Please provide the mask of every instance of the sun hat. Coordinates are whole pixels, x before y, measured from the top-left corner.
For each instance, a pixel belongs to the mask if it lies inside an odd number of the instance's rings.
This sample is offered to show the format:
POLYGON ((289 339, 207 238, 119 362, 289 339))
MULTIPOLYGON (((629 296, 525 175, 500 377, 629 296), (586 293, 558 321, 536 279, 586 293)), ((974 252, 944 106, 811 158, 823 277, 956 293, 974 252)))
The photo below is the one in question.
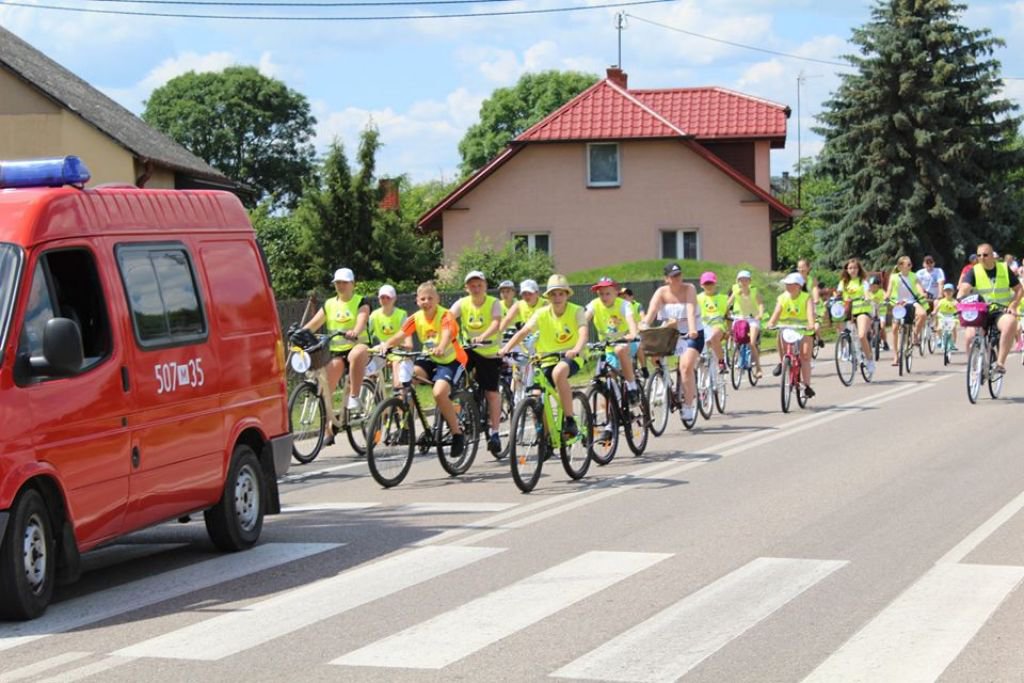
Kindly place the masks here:
POLYGON ((782 284, 787 285, 793 284, 796 285, 803 286, 805 283, 804 277, 797 272, 794 272, 789 274, 782 279, 782 284))
POLYGON ((573 292, 566 277, 560 274, 554 274, 549 277, 544 295, 546 297, 553 291, 558 290, 562 290, 567 292, 570 297, 573 293, 573 292))
POLYGON ((678 263, 669 263, 664 268, 664 272, 665 276, 671 276, 683 273, 678 263))
POLYGON ((713 284, 717 284, 717 277, 714 272, 706 271, 700 277, 699 281, 701 285, 709 283, 713 284))
POLYGON ((743 278, 751 279, 752 276, 750 271, 746 270, 740 270, 736 276, 736 280, 739 280, 743 278))
POLYGON ((398 297, 395 289, 392 285, 386 284, 381 286, 378 292, 378 297, 385 296, 394 299, 398 297))
POLYGON ((466 274, 464 279, 464 283, 468 283, 471 279, 480 279, 486 282, 486 277, 483 272, 477 270, 473 270, 466 274))
POLYGON ((944 290, 948 289, 950 290, 954 290, 955 286, 951 283, 946 283, 943 288, 944 290))
POLYGON ((515 289, 515 285, 513 281, 509 280, 504 280, 498 285, 498 289, 507 289, 505 288, 515 289))
POLYGON ((333 282, 355 282, 354 274, 352 270, 348 268, 341 268, 336 270, 334 275, 333 282))
POLYGON ((540 292, 538 283, 532 279, 525 279, 520 284, 520 294, 526 293, 530 293, 539 294, 540 292))
POLYGON ((618 286, 614 280, 607 276, 603 276, 590 288, 593 293, 604 287, 612 287, 617 288, 618 286))

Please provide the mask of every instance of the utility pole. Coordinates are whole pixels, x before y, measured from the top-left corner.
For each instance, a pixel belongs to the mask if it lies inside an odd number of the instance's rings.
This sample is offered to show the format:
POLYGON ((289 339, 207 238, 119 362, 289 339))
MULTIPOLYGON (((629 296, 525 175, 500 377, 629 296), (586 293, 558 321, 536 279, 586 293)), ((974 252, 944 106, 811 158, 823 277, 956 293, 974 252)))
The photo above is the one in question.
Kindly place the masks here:
POLYGON ((625 12, 620 12, 616 14, 616 22, 615 26, 618 36, 618 57, 616 67, 622 69, 622 33, 627 26, 626 16, 625 12))
POLYGON ((807 79, 821 77, 818 74, 807 76, 802 69, 797 77, 797 127, 798 149, 798 158, 796 170, 798 174, 797 181, 798 194, 797 203, 797 207, 802 209, 802 140, 801 93, 802 85, 807 79))

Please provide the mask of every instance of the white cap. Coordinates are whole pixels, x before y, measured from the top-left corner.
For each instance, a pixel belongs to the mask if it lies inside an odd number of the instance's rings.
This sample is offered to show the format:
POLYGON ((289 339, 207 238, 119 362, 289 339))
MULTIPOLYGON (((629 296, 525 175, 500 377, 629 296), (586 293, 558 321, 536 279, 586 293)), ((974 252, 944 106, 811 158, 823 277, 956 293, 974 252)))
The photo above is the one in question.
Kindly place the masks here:
POLYGON ((393 299, 397 299, 397 294, 395 289, 392 285, 386 284, 381 286, 378 292, 378 296, 385 296, 393 299))
POLYGON ((526 279, 520 283, 520 293, 535 293, 539 294, 539 287, 536 281, 532 279, 526 279))
POLYGON ((737 273, 736 278, 738 280, 744 278, 750 279, 752 277, 750 271, 746 270, 742 270, 737 273))
POLYGON ((468 283, 471 279, 480 279, 486 281, 486 277, 483 272, 477 270, 468 272, 464 279, 464 283, 468 283))
POLYGON ((354 274, 352 270, 348 268, 341 268, 336 270, 334 275, 333 282, 355 282, 354 274))
POLYGON ((782 280, 782 284, 786 285, 793 284, 801 286, 805 285, 805 280, 801 274, 797 272, 794 272, 789 274, 782 280))

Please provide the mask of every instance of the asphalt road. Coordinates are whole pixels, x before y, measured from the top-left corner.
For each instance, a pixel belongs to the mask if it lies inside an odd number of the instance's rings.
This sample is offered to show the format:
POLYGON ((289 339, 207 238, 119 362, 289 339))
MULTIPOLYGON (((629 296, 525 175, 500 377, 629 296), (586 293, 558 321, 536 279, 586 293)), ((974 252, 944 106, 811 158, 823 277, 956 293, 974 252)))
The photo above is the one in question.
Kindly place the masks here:
POLYGON ((676 417, 643 457, 629 455, 623 442, 614 462, 573 483, 552 461, 532 495, 519 494, 507 469, 482 449, 468 475, 452 480, 431 457, 418 458, 403 485, 384 491, 371 480, 365 464, 337 445, 309 466, 293 467, 282 487, 287 512, 267 520, 260 546, 243 554, 221 555, 211 549, 201 522, 159 526, 92 554, 83 581, 63 589, 45 617, 26 624, 0 623, 0 681, 454 681, 569 679, 623 681, 1024 681, 1024 541, 1024 474, 1019 447, 1024 378, 1019 355, 1013 356, 1002 399, 967 404, 962 353, 945 369, 939 356, 918 360, 909 378, 882 362, 874 382, 842 387, 824 356, 815 371, 816 396, 807 409, 781 414, 777 379, 731 392, 727 412, 684 433, 676 417))

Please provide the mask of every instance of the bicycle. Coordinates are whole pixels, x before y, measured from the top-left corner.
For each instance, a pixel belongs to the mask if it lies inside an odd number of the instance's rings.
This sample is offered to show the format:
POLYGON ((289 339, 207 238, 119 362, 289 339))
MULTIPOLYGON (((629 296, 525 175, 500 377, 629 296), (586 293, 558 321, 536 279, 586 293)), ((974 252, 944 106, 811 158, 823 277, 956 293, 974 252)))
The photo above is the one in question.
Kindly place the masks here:
MULTIPOLYGON (((587 396, 577 389, 572 392, 573 409, 578 429, 576 436, 563 435, 564 414, 557 390, 539 364, 553 359, 562 360, 565 354, 549 353, 529 357, 529 362, 534 368, 533 377, 535 381, 528 389, 526 396, 516 406, 512 419, 510 459, 513 480, 522 493, 533 491, 540 477, 543 463, 558 449, 565 473, 574 481, 584 477, 590 465, 593 428, 593 421, 587 396)), ((521 358, 524 354, 513 352, 511 356, 521 358)))
POLYGON ((797 401, 800 408, 805 408, 807 403, 806 389, 802 379, 802 364, 799 347, 804 337, 803 332, 806 328, 805 326, 777 326, 776 329, 780 331, 783 349, 781 381, 780 386, 782 411, 787 414, 790 410, 793 393, 796 393, 797 401))
POLYGON ((756 374, 752 359, 752 347, 749 334, 751 323, 757 319, 752 316, 734 319, 731 327, 726 346, 726 358, 730 373, 730 379, 733 389, 738 390, 742 384, 743 374, 746 373, 749 383, 752 387, 757 385, 759 379, 756 374), (742 320, 748 323, 748 333, 741 339, 738 335, 738 325, 742 320))
MULTIPOLYGON (((874 371, 869 365, 869 359, 864 355, 858 334, 856 323, 852 320, 846 320, 836 340, 834 350, 834 358, 837 374, 843 386, 852 386, 858 367, 865 382, 872 382, 874 371)), ((869 333, 869 346, 877 355, 881 328, 878 315, 872 315, 872 327, 869 333)), ((845 305, 841 302, 832 303, 832 314, 834 318, 839 319, 845 314, 845 305)))
MULTIPOLYGON (((503 361, 499 382, 498 391, 500 402, 499 437, 502 443, 502 449, 497 453, 491 453, 495 460, 502 460, 507 456, 509 449, 508 437, 515 400, 512 388, 512 374, 510 369, 503 361)), ((467 379, 467 385, 476 403, 477 413, 480 419, 478 430, 479 434, 487 435, 490 427, 490 414, 485 392, 476 380, 475 371, 469 371, 467 379)), ((463 348, 468 351, 482 345, 467 343, 463 343, 463 348)))
POLYGON ((929 312, 926 316, 926 320, 918 346, 919 355, 923 358, 925 349, 927 349, 929 354, 934 355, 936 348, 935 321, 935 314, 929 312))
POLYGON ((894 340, 897 356, 897 363, 899 370, 899 375, 910 374, 913 361, 913 346, 914 320, 915 310, 913 305, 907 306, 902 303, 898 303, 892 308, 893 319, 901 322, 897 327, 897 335, 894 340))
POLYGON ((628 400, 625 379, 619 368, 619 359, 615 354, 615 347, 632 343, 624 340, 608 340, 587 344, 590 350, 597 353, 597 364, 591 385, 587 392, 589 404, 591 408, 595 438, 591 447, 591 458, 600 466, 609 464, 617 452, 619 426, 622 424, 628 446, 636 457, 644 452, 648 441, 649 407, 643 385, 637 380, 637 399, 632 403, 628 400))
MULTIPOLYGON (((363 409, 358 413, 350 413, 346 400, 342 399, 340 409, 334 410, 332 388, 327 386, 327 366, 331 358, 330 340, 344 332, 338 332, 327 335, 309 335, 308 339, 315 342, 306 346, 293 343, 290 349, 289 367, 303 378, 290 395, 288 404, 290 429, 293 435, 292 455, 301 465, 314 461, 325 444, 328 427, 335 434, 345 431, 350 445, 359 456, 366 453, 366 416, 383 397, 383 392, 375 374, 379 368, 368 365, 367 374, 360 389, 359 402, 363 409), (331 419, 327 419, 328 396, 331 404, 331 419)), ((342 397, 349 396, 349 375, 347 368, 341 383, 342 397)), ((370 359, 373 364, 380 363, 380 357, 376 356, 370 359)))
MULTIPOLYGON (((401 392, 378 404, 369 421, 367 458, 371 475, 383 487, 390 488, 400 484, 409 472, 417 448, 422 455, 435 448, 442 468, 451 476, 458 476, 465 473, 474 461, 479 443, 478 418, 475 399, 464 387, 464 374, 460 373, 452 387, 451 396, 464 436, 464 451, 456 458, 451 458, 452 433, 440 410, 435 407, 433 426, 428 424, 427 415, 416 391, 416 386, 434 386, 432 381, 415 376, 410 368, 403 364, 401 392), (423 431, 416 437, 417 420, 423 431)), ((415 359, 434 360, 433 356, 424 351, 391 350, 389 357, 410 361, 415 359)))
POLYGON ((725 378, 720 375, 717 360, 709 344, 706 343, 701 353, 696 369, 697 408, 705 419, 710 419, 716 408, 720 414, 724 414, 727 398, 727 391, 725 378))
POLYGON ((975 327, 976 332, 968 349, 966 378, 968 399, 971 404, 975 404, 980 393, 981 383, 987 382, 989 393, 992 399, 998 399, 1003 385, 1004 373, 997 370, 997 357, 1001 334, 996 321, 999 317, 993 314, 1005 309, 1005 307, 987 303, 973 296, 960 301, 957 306, 962 327, 975 327))
POLYGON ((941 347, 943 351, 943 365, 947 367, 950 363, 950 356, 953 350, 953 332, 957 323, 956 318, 952 316, 942 316, 940 319, 941 347))

